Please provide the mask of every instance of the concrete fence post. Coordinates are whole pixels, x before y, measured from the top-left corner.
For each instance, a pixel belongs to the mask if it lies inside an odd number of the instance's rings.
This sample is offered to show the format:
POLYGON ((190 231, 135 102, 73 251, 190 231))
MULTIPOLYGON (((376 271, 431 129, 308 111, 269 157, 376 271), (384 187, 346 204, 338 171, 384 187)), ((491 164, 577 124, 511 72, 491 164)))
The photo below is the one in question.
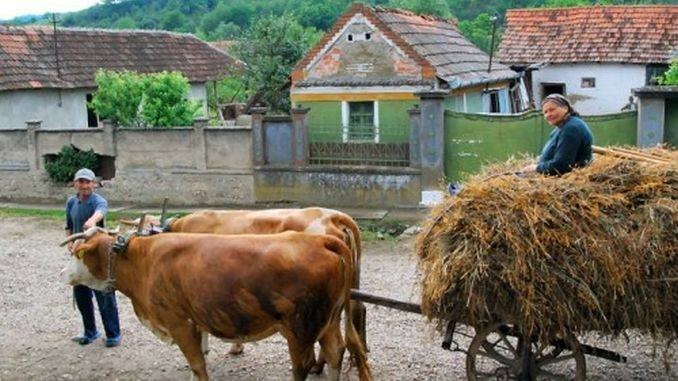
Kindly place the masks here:
POLYGON ((441 181, 444 177, 444 107, 443 102, 448 93, 446 90, 432 90, 414 94, 420 97, 421 103, 420 128, 419 133, 420 148, 421 170, 422 198, 421 203, 425 205, 432 205, 441 202, 444 194, 441 190, 441 181))
POLYGON ((196 169, 204 172, 207 168, 207 154, 205 134, 205 129, 207 125, 209 119, 205 117, 198 117, 194 119, 194 132, 193 136, 194 156, 194 160, 196 169))
POLYGON ((309 156, 308 126, 307 119, 309 108, 302 108, 298 107, 291 110, 291 114, 293 127, 292 136, 292 142, 293 164, 297 167, 302 167, 308 164, 309 156))
POLYGON ((419 135, 420 133, 421 111, 418 105, 415 105, 415 108, 408 110, 409 118, 410 135, 409 138, 409 155, 410 167, 417 168, 421 168, 420 139, 419 135))
POLYGON ((27 156, 29 164, 29 171, 36 171, 40 169, 40 157, 37 138, 37 132, 41 127, 42 120, 30 120, 26 121, 27 139, 27 156))
POLYGON ((112 156, 117 156, 117 143, 115 133, 116 127, 111 120, 106 119, 101 121, 103 132, 103 139, 102 137, 103 145, 103 153, 112 156))
POLYGON ((267 107, 252 107, 250 110, 252 118, 251 126, 252 128, 252 140, 253 160, 253 164, 256 166, 264 165, 266 161, 264 139, 264 116, 267 111, 267 107))
POLYGON ((651 147, 660 144, 664 141, 665 127, 665 98, 655 95, 651 90, 637 89, 633 90, 638 99, 637 130, 637 139, 636 144, 640 147, 651 147))

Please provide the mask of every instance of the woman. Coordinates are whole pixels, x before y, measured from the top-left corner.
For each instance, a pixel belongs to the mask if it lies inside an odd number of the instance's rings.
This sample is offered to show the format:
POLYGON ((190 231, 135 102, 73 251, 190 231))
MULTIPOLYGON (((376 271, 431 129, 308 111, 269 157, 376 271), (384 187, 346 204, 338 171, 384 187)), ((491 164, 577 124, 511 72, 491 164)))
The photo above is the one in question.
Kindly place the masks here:
POLYGON ((550 94, 542 100, 542 110, 546 121, 556 127, 551 133, 541 153, 538 164, 529 165, 523 168, 522 172, 536 172, 548 175, 561 175, 569 172, 574 168, 586 166, 592 160, 592 152, 593 136, 589 128, 572 107, 568 99, 559 94, 550 94))

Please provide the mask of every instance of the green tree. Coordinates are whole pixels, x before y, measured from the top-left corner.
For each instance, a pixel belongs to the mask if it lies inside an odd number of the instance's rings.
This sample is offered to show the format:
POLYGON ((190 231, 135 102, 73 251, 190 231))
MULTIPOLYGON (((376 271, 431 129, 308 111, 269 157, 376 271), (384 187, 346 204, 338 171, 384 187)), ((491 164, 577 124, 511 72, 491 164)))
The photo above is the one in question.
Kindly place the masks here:
POLYGON ((658 83, 661 85, 678 85, 678 58, 674 58, 671 62, 669 69, 661 76, 658 79, 658 83))
POLYGON ((95 81, 97 85, 97 89, 90 104, 101 119, 109 119, 122 126, 141 126, 141 121, 138 117, 138 110, 143 94, 143 84, 138 74, 134 72, 127 71, 119 72, 100 70, 96 73, 95 81))
POLYGON ((268 16, 258 19, 243 36, 236 43, 233 49, 235 53, 247 66, 244 80, 248 95, 259 93, 261 100, 270 107, 273 112, 282 113, 288 112, 290 107, 289 92, 284 90, 294 65, 300 60, 311 46, 320 38, 321 34, 312 28, 304 28, 288 13, 281 16, 268 16))
POLYGON ((138 28, 137 24, 133 18, 129 16, 126 16, 119 19, 113 24, 113 28, 116 29, 134 29, 138 28))
POLYGON ((501 38, 502 30, 498 24, 495 32, 494 45, 491 50, 490 45, 492 38, 492 27, 493 29, 491 18, 487 13, 480 13, 473 21, 466 20, 459 22, 459 28, 462 34, 470 41, 479 48, 487 53, 496 49, 501 38))
POLYGON ((394 7, 411 10, 413 12, 418 14, 433 15, 445 18, 452 17, 448 3, 444 0, 391 0, 390 5, 394 7))
POLYGON ((48 160, 45 164, 45 169, 52 180, 56 182, 65 183, 72 180, 77 170, 84 167, 91 169, 95 172, 99 169, 100 165, 99 157, 91 148, 87 151, 83 151, 72 145, 62 147, 59 153, 52 159, 48 160))
POLYGON ((180 72, 162 72, 144 76, 144 94, 141 105, 141 118, 147 126, 154 127, 161 127, 184 126, 192 125, 194 116, 200 108, 200 104, 187 99, 190 88, 188 81, 180 72))

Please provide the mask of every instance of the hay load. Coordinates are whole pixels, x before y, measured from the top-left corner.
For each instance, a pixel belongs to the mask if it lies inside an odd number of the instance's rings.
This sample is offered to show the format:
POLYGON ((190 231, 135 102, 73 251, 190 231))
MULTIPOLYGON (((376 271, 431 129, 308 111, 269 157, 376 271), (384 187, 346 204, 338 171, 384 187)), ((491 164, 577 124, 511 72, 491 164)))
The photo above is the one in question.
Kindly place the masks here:
POLYGON ((517 324, 525 335, 536 335, 544 341, 560 337, 566 332, 598 331, 615 335, 626 329, 637 328, 656 337, 675 339, 678 331, 678 181, 676 152, 655 149, 630 151, 628 155, 597 155, 592 165, 560 177, 501 175, 496 173, 520 169, 519 163, 498 165, 469 181, 458 195, 450 197, 433 211, 428 226, 424 227, 417 241, 417 252, 422 278, 422 312, 442 328, 447 320, 452 320, 478 327, 494 322, 517 324), (650 158, 645 160, 634 155, 650 158))

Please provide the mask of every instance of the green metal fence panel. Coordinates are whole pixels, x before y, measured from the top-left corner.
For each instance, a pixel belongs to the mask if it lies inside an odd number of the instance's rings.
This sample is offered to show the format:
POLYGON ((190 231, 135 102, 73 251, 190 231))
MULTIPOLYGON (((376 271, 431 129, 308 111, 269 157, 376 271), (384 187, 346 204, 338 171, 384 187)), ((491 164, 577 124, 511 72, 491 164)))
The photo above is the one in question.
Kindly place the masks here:
POLYGON ((588 124, 594 136, 594 144, 598 146, 636 145, 637 137, 637 113, 634 111, 622 113, 592 116, 582 116, 583 120, 588 124))
MULTIPOLYGON (((478 172, 483 165, 506 160, 511 157, 523 154, 538 155, 553 128, 544 121, 541 112, 535 111, 517 115, 491 115, 469 114, 454 112, 447 110, 445 114, 445 175, 448 181, 463 181, 470 175, 478 172)), ((602 146, 615 145, 636 145, 636 129, 637 113, 631 112, 600 116, 584 116, 583 118, 591 128, 594 135, 594 144, 602 146)))
POLYGON ((669 146, 674 148, 678 148, 678 99, 666 99, 665 104, 665 119, 664 142, 669 146))

